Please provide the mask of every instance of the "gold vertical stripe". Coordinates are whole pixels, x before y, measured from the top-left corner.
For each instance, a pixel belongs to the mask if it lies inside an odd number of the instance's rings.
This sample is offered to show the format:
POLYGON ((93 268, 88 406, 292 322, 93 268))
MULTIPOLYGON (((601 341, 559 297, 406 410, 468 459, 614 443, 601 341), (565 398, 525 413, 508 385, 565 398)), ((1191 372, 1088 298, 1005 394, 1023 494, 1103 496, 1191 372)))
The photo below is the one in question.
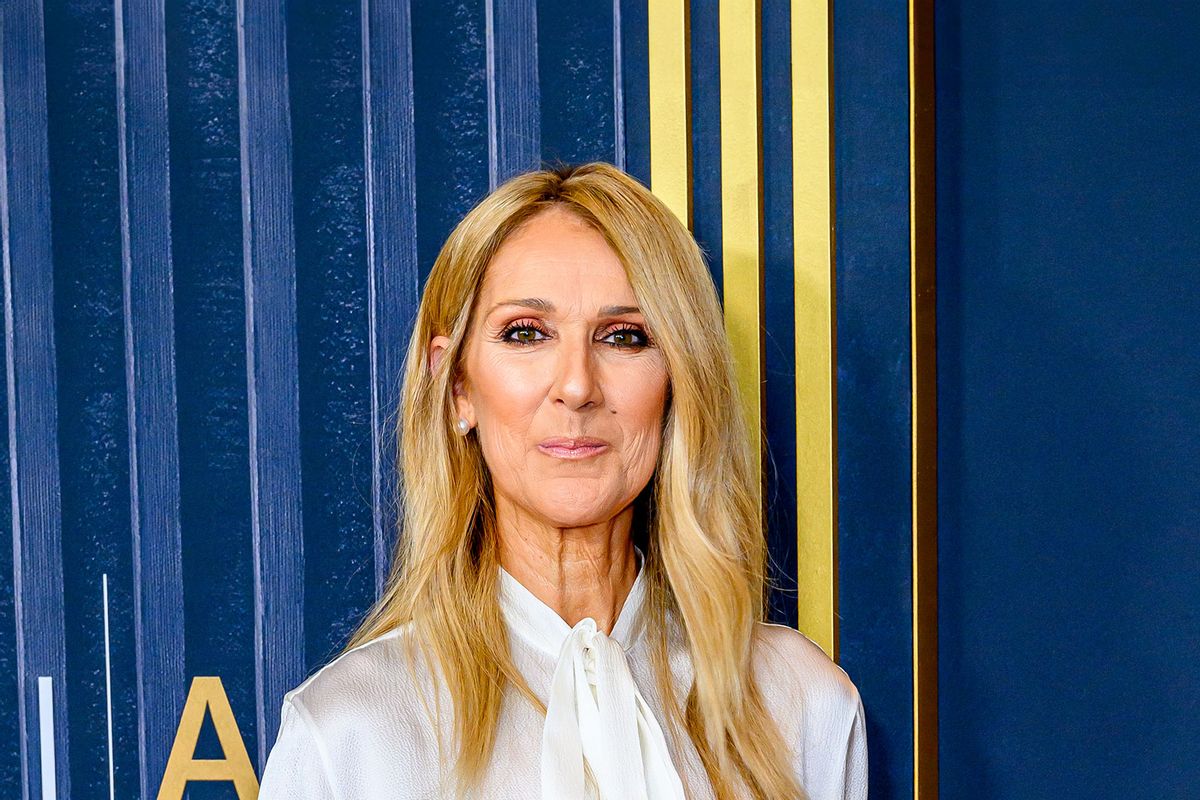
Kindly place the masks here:
POLYGON ((688 0, 648 0, 648 58, 650 121, 651 189, 690 230, 691 225, 690 92, 688 46, 688 0))
MULTIPOLYGON (((757 0, 722 0, 719 5, 721 189, 722 249, 725 327, 733 349, 737 380, 753 442, 755 474, 762 475, 762 383, 763 377, 762 322, 762 221, 759 52, 759 10, 757 0)), ((760 481, 760 510, 762 494, 760 481)))
POLYGON ((935 181, 933 0, 909 0, 910 176, 910 198, 912 426, 912 543, 914 796, 920 800, 937 800, 938 787, 937 656, 936 376, 935 275, 935 181))
POLYGON ((791 11, 795 362, 797 514, 798 628, 835 659, 837 655, 837 588, 835 303, 834 298, 834 235, 832 161, 831 46, 830 6, 828 1, 792 0, 791 11))

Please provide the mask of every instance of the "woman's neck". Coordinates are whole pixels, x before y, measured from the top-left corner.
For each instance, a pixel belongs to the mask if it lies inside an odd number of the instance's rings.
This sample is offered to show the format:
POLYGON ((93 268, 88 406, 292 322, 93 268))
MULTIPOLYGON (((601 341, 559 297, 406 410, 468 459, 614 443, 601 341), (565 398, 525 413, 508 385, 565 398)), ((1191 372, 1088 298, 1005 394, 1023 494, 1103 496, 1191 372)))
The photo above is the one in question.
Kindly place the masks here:
POLYGON ((523 516, 513 507, 497 501, 497 531, 501 566, 536 597, 557 613, 571 627, 584 618, 592 617, 601 631, 610 634, 637 575, 637 561, 631 538, 632 505, 607 522, 578 528, 559 528, 523 516))

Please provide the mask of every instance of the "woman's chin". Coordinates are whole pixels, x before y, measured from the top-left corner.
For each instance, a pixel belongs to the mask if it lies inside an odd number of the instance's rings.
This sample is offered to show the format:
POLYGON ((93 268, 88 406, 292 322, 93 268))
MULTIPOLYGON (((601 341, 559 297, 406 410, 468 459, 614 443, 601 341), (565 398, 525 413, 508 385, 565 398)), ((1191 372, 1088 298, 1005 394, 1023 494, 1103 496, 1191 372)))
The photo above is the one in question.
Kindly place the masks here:
POLYGON ((605 508, 598 511, 592 507, 570 508, 560 506, 541 509, 543 518, 552 526, 558 528, 580 528, 605 523, 612 519, 620 509, 605 508))
MULTIPOLYGON (((611 494, 602 492, 574 491, 562 487, 558 490, 545 492, 531 504, 540 515, 555 527, 583 527, 607 522, 619 513, 628 503, 623 503, 611 494)), ((545 487, 551 489, 557 487, 545 487)))

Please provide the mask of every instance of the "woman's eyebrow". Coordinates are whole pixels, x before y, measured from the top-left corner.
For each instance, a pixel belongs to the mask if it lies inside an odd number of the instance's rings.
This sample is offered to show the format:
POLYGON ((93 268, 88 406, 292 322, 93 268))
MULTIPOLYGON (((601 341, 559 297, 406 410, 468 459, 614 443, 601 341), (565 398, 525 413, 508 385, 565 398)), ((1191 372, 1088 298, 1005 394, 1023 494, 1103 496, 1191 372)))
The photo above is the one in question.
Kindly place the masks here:
POLYGON ((546 313, 553 313, 555 309, 554 305, 548 301, 540 298, 519 298, 501 301, 495 304, 489 312, 494 311, 498 308, 510 305, 526 307, 546 313))
POLYGON ((634 313, 641 313, 640 308, 636 306, 618 305, 603 306, 599 311, 601 316, 616 316, 634 313))
MULTIPOLYGON (((554 313, 556 309, 553 303, 541 298, 518 298, 502 301, 494 305, 490 313, 498 308, 511 305, 525 307, 547 313, 554 313)), ((616 316, 633 313, 641 313, 639 306, 619 305, 609 305, 599 309, 600 316, 616 316)))

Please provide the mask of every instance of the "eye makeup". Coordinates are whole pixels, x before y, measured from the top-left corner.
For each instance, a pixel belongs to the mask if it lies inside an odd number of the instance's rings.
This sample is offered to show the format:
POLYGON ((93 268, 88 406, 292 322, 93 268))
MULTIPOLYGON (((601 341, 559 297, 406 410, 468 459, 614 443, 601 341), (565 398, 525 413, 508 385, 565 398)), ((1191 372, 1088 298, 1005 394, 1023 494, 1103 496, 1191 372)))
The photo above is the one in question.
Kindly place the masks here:
MULTIPOLYGON (((513 334, 530 333, 539 334, 548 339, 552 335, 537 321, 532 319, 519 319, 506 325, 496 337, 498 341, 523 347, 533 345, 545 338, 511 338, 513 334)), ((616 335, 627 337, 636 337, 637 341, 629 342, 608 342, 615 348, 623 350, 638 350, 653 346, 649 336, 642 327, 631 323, 619 323, 607 329, 601 340, 616 335)))

